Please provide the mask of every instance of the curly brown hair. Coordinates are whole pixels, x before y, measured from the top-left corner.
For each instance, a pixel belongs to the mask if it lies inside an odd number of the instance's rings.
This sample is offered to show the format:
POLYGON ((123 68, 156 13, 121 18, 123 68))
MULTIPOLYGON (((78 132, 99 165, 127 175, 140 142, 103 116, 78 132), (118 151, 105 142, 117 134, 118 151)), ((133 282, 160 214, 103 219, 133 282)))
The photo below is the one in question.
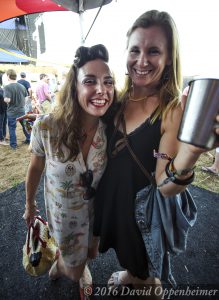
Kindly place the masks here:
MULTIPOLYGON (((101 59, 106 62, 108 62, 108 52, 104 45, 99 44, 91 47, 86 47, 82 46, 77 49, 74 62, 69 71, 64 84, 58 96, 58 102, 53 112, 51 121, 56 125, 57 131, 56 139, 54 141, 54 145, 55 149, 57 149, 59 157, 65 161, 75 159, 79 152, 79 142, 81 138, 82 134, 82 120, 81 116, 82 110, 81 106, 79 105, 77 89, 77 81, 78 69, 88 62, 97 59, 101 59), (69 154, 66 159, 62 150, 62 144, 69 150, 69 154)), ((115 100, 116 94, 114 96, 113 103, 115 100)))

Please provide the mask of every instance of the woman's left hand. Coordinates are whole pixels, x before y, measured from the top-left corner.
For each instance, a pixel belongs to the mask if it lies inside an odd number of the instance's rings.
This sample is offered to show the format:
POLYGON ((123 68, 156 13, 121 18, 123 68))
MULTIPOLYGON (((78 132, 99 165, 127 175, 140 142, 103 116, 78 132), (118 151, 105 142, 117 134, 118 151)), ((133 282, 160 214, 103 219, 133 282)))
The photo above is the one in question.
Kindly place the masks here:
POLYGON ((26 208, 24 214, 23 213, 23 218, 25 221, 27 225, 28 226, 29 226, 34 222, 34 218, 35 216, 39 211, 36 207, 32 207, 30 208, 26 208))

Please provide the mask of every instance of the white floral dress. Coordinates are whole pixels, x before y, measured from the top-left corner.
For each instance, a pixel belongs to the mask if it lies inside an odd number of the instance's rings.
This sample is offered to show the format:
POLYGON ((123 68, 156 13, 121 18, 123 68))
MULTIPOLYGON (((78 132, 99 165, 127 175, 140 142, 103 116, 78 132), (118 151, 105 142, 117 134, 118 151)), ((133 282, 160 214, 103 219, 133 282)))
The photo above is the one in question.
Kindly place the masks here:
POLYGON ((89 200, 84 200, 83 196, 87 188, 81 185, 80 175, 88 170, 92 170, 93 174, 92 188, 96 188, 105 168, 107 160, 106 157, 106 146, 105 125, 100 121, 88 154, 86 166, 81 151, 77 156, 76 160, 68 161, 64 163, 60 161, 53 148, 51 141, 56 138, 51 123, 50 115, 44 115, 37 118, 34 124, 31 136, 31 152, 38 156, 46 157, 44 185, 44 192, 46 212, 51 235, 53 235, 59 247, 66 265, 70 267, 75 267, 85 262, 87 257, 88 249, 91 244, 93 235, 93 217, 94 213, 93 206, 93 198, 89 200))

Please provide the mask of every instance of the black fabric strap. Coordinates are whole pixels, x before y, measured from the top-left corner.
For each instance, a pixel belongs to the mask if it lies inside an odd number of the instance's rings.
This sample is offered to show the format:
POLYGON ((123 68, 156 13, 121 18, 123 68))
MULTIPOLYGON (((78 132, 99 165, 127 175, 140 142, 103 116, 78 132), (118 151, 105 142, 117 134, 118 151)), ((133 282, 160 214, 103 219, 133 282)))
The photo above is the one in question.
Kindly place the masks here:
POLYGON ((126 130, 126 126, 124 116, 122 113, 121 117, 122 129, 123 131, 125 144, 131 155, 134 160, 140 168, 143 173, 146 177, 151 183, 151 184, 156 186, 156 182, 153 176, 151 176, 149 172, 145 169, 143 165, 137 157, 135 153, 133 151, 130 145, 129 144, 126 130))
MULTIPOLYGON (((121 123, 122 115, 123 117, 123 112, 125 108, 127 102, 128 101, 124 100, 121 105, 120 110, 119 110, 117 119, 114 131, 113 132, 109 142, 109 148, 110 150, 112 149, 112 145, 114 137, 116 134, 118 130, 121 123)), ((124 138, 123 138, 116 142, 114 150, 111 151, 110 152, 110 155, 112 158, 116 156, 119 152, 120 151, 124 148, 125 144, 124 142, 124 138)))

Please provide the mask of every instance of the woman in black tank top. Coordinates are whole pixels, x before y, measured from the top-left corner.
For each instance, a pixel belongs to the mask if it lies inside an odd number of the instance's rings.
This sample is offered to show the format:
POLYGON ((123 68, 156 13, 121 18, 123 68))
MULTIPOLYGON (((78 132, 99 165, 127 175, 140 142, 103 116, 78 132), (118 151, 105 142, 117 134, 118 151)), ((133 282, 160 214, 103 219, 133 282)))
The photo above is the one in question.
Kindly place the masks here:
POLYGON ((95 211, 94 234, 100 237, 99 252, 104 252, 111 248, 115 249, 120 264, 126 271, 113 273, 107 284, 112 288, 128 284, 161 284, 161 279, 167 279, 168 275, 164 273, 165 261, 163 261, 163 271, 161 278, 155 278, 149 274, 148 257, 141 234, 136 224, 134 213, 134 204, 136 193, 145 186, 150 184, 130 154, 124 143, 124 131, 120 121, 123 119, 129 145, 145 169, 150 173, 155 173, 155 179, 160 188, 160 192, 165 196, 174 195, 184 190, 189 179, 194 177, 193 167, 203 150, 187 144, 180 143, 177 139, 177 134, 182 114, 179 91, 182 87, 182 82, 177 32, 174 22, 168 13, 153 10, 143 14, 135 21, 128 33, 127 52, 128 50, 127 65, 128 74, 123 92, 121 96, 121 107, 115 117, 108 126, 107 130, 108 144, 108 165, 98 187, 95 203, 95 211), (170 182, 163 184, 167 176, 165 169, 168 160, 156 159, 153 154, 154 150, 171 158, 175 157, 172 167, 176 172, 176 177, 181 184, 170 182), (184 170, 181 175, 177 170, 184 170))

